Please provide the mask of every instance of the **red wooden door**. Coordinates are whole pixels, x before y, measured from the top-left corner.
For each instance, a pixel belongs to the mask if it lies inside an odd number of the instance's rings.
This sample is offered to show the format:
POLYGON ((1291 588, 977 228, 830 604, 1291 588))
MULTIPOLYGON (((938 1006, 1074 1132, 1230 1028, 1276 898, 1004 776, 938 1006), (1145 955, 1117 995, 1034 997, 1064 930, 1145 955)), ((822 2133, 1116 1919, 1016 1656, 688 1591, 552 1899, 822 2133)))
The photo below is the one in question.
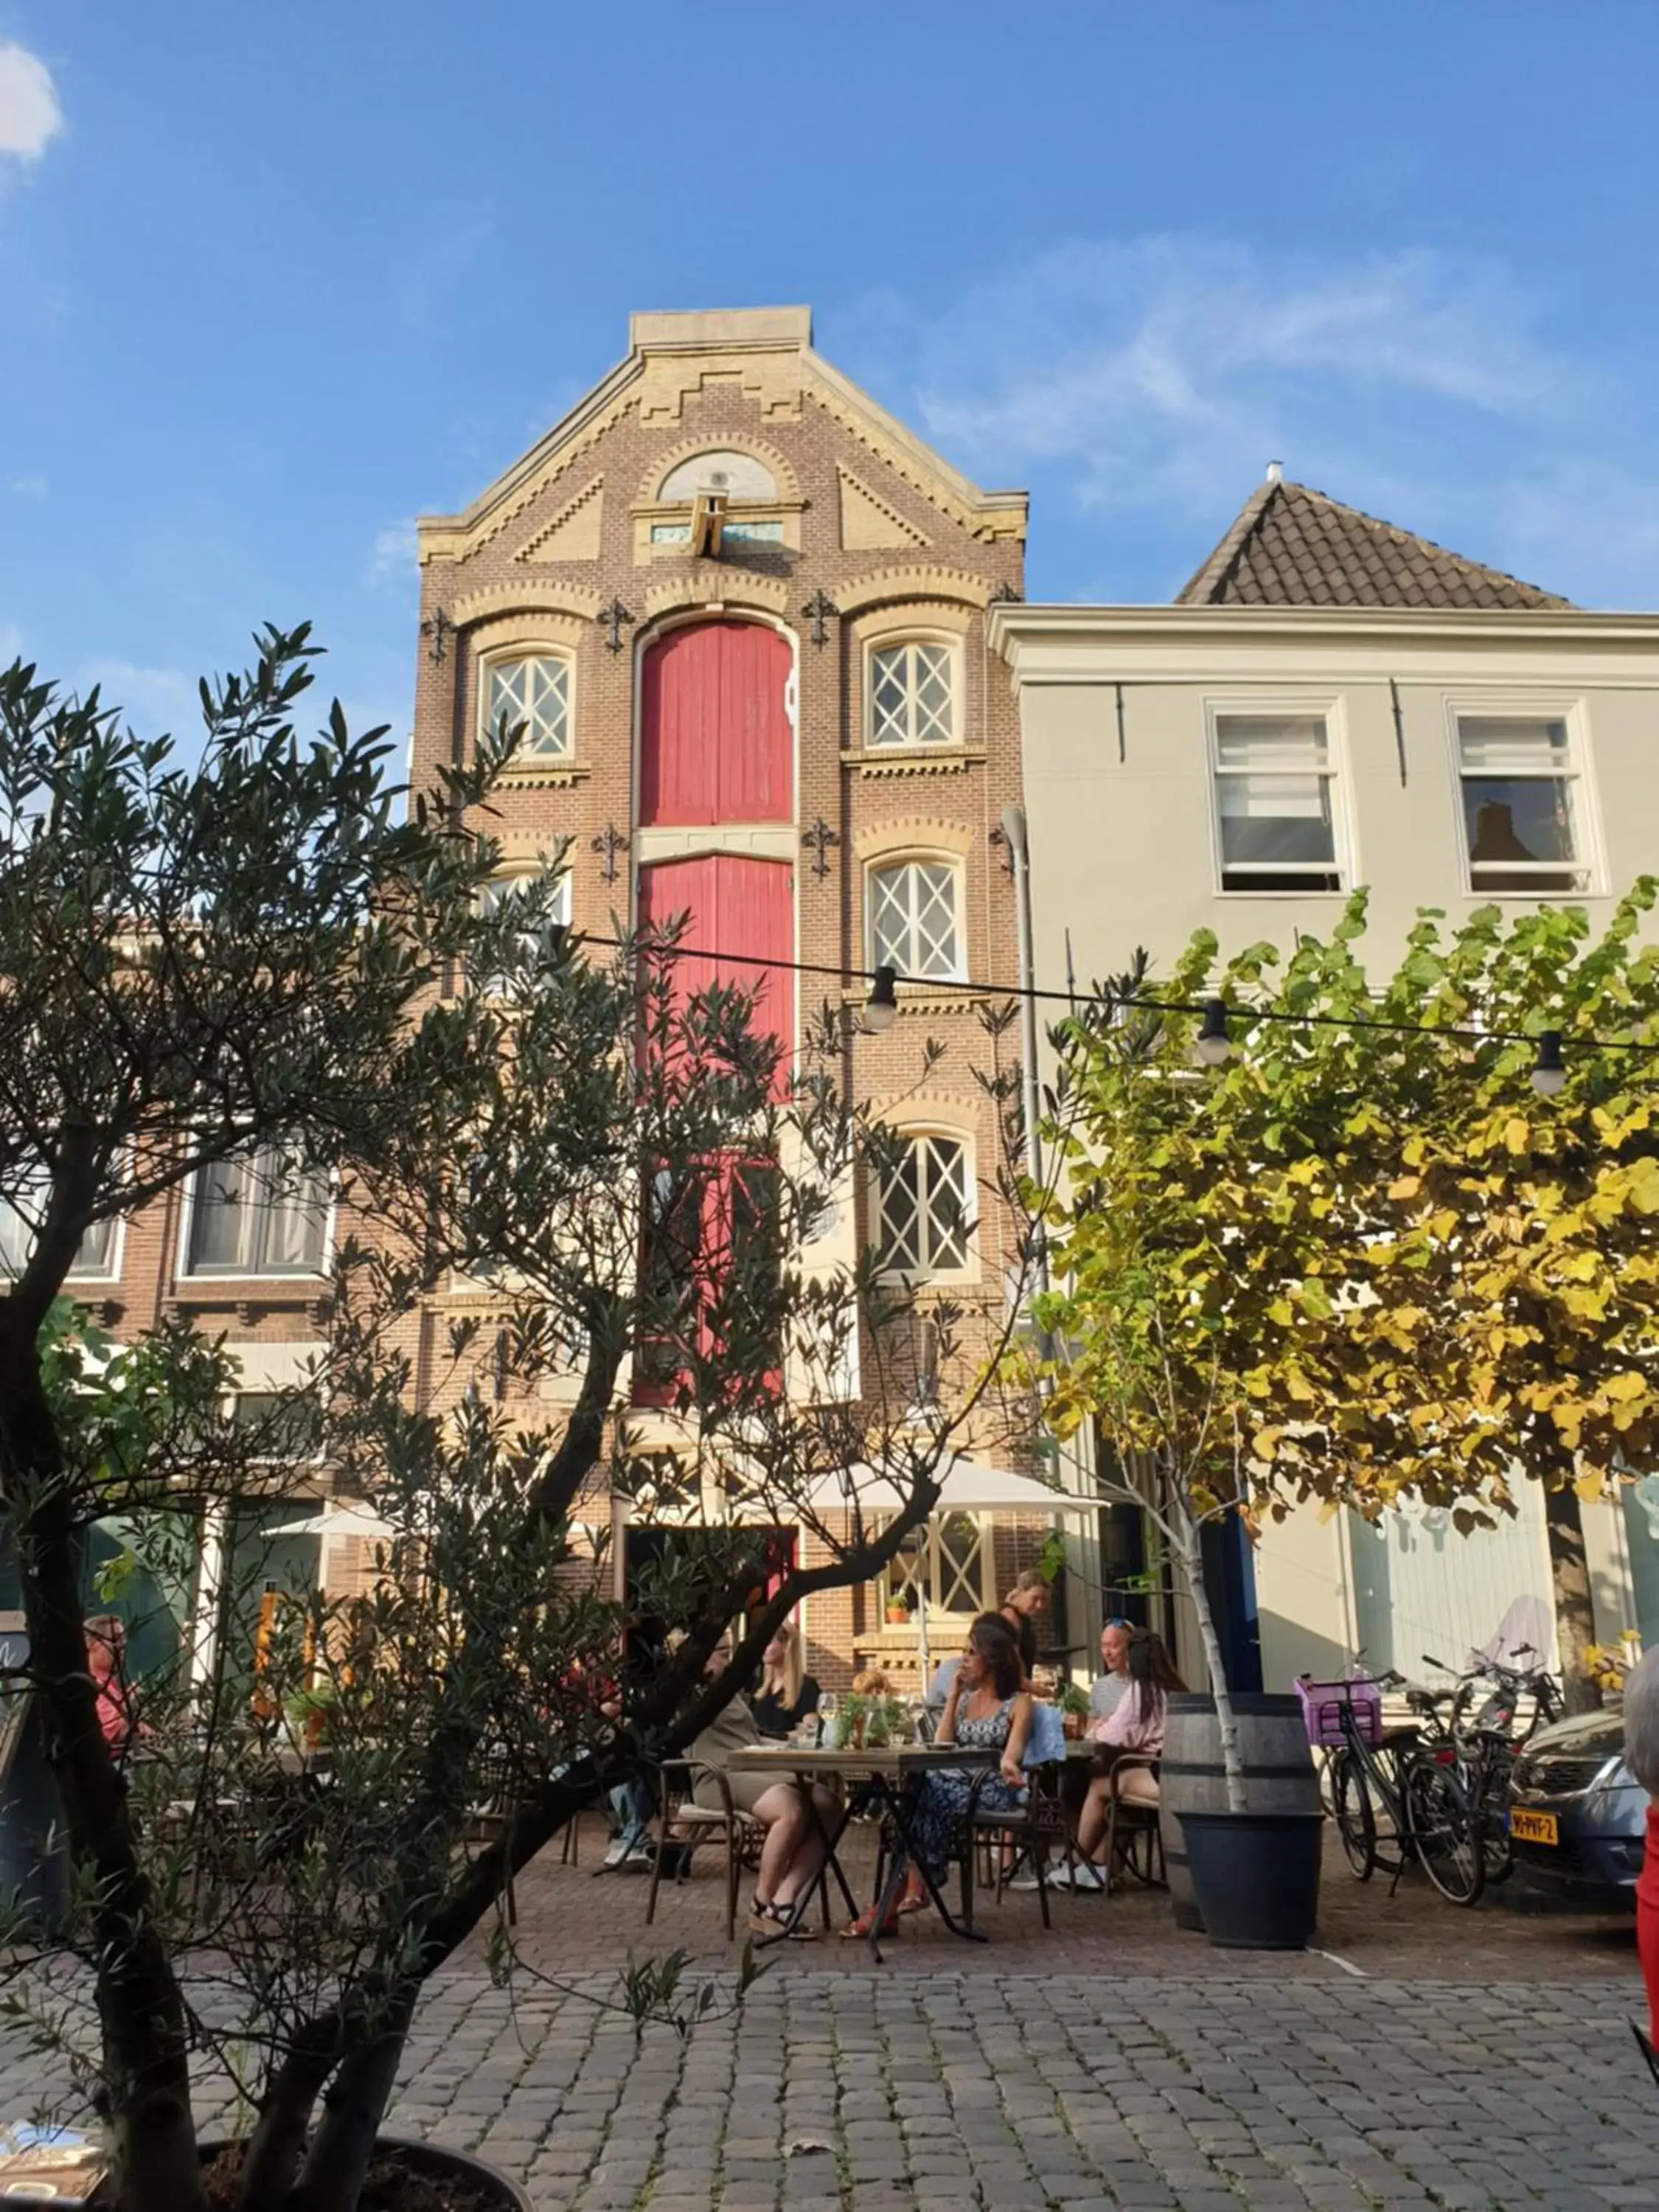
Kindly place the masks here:
POLYGON ((640 870, 639 919, 641 925, 664 926, 681 913, 690 916, 679 941, 688 950, 670 956, 677 1007, 717 982, 757 994, 752 1032, 776 1036, 787 1055, 778 1069, 777 1092, 781 1097, 788 1082, 787 1054, 793 1049, 794 1004, 793 972, 786 966, 767 967, 765 961, 789 962, 793 956, 793 873, 787 863, 721 854, 650 865, 640 870), (716 957, 720 951, 748 959, 716 957))
POLYGON ((792 733, 785 702, 792 662, 789 643, 780 633, 758 623, 718 621, 678 628, 653 643, 645 655, 641 684, 640 822, 646 825, 785 821, 793 815, 792 733))

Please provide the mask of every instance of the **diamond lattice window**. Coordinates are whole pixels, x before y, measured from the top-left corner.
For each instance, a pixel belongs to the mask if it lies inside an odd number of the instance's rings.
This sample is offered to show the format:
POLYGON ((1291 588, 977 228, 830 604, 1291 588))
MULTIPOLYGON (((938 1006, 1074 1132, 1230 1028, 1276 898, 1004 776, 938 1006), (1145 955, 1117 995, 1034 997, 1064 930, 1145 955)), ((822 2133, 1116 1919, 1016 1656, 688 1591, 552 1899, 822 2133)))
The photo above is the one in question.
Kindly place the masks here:
POLYGON ((909 1534, 887 1570, 884 1597, 904 1601, 912 1590, 927 1597, 929 1610, 973 1617, 984 1608, 987 1557, 981 1527, 975 1516, 963 1513, 947 1514, 909 1534))
POLYGON ((490 667, 486 688, 485 718, 489 729, 497 729, 504 718, 508 726, 525 725, 516 759, 562 757, 570 751, 570 667, 566 660, 549 654, 495 664, 490 667))
POLYGON ((875 746, 950 744, 956 741, 953 653, 948 644, 917 641, 884 648, 871 655, 871 721, 869 743, 875 746))
POLYGON ((885 1272, 915 1277, 962 1273, 968 1265, 969 1217, 968 1158, 965 1146, 957 1139, 930 1135, 913 1138, 902 1144, 896 1157, 884 1164, 879 1177, 878 1239, 880 1265, 885 1272))
POLYGON ((958 981, 962 975, 958 919, 958 870, 950 862, 904 862, 872 872, 871 888, 872 929, 875 963, 892 966, 901 975, 958 981))

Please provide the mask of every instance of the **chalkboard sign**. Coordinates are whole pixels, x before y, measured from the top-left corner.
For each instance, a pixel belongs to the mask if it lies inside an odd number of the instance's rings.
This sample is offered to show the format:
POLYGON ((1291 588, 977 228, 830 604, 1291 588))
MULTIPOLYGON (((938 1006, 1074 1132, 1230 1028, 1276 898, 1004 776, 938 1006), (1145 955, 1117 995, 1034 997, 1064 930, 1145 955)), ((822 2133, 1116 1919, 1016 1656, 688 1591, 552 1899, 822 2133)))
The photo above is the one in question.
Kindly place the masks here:
POLYGON ((19 1754, 32 1705, 32 1687, 12 1671, 26 1668, 31 1647, 23 1614, 0 1612, 0 1792, 3 1792, 19 1754))
MULTIPOLYGON (((60 1927, 66 1915, 70 1886, 69 1863, 58 1790, 49 1767, 32 1683, 0 1671, 0 1891, 11 1908, 33 1911, 48 1931, 60 1927)), ((0 1613, 0 1670, 26 1667, 31 1654, 25 1618, 19 1613, 0 1613)))

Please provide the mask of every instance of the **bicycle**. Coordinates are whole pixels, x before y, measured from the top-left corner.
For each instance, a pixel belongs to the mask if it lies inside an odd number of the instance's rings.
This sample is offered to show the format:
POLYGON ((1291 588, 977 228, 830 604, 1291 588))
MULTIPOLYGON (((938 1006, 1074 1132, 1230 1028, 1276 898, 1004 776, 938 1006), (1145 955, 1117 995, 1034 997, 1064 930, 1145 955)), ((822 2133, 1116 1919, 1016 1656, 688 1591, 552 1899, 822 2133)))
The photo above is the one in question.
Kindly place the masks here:
MULTIPOLYGON (((1467 1907, 1479 1901, 1486 1876, 1479 1813, 1445 1738, 1425 1741, 1423 1724, 1385 1730, 1382 1724, 1382 1692, 1384 1686, 1407 1688, 1404 1678, 1392 1672, 1375 1678, 1358 1673, 1340 1683, 1298 1682, 1311 1741, 1328 1751, 1323 1784, 1345 1854, 1358 1880, 1367 1882, 1379 1868, 1392 1874, 1395 1887, 1407 1866, 1415 1861, 1447 1901, 1467 1907)), ((1433 1700, 1420 1693, 1413 1702, 1432 1728, 1433 1700)))
MULTIPOLYGON (((1480 1811, 1486 1881, 1497 1885, 1508 1878, 1514 1868, 1513 1842, 1509 1826, 1510 1784, 1516 1755, 1537 1730, 1561 1717, 1562 1696, 1547 1668, 1511 1666, 1488 1660, 1477 1661, 1462 1673, 1425 1652, 1424 1663, 1453 1679, 1456 1687, 1449 1693, 1451 1710, 1446 1729, 1473 1802, 1480 1811), (1522 1706, 1530 1698, 1530 1715, 1525 1728, 1516 1726, 1522 1706)), ((1516 1656, 1542 1657, 1533 1646, 1516 1646, 1516 1656)))

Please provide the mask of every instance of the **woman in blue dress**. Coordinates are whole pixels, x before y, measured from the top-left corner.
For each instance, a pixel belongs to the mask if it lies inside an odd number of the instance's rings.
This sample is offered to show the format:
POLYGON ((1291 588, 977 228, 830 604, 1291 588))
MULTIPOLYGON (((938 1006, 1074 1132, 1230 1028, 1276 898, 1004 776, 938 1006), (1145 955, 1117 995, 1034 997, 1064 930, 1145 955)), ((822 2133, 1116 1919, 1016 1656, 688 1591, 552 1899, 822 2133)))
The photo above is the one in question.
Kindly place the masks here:
MULTIPOLYGON (((945 1875, 952 1838, 973 1802, 975 1781, 992 1765, 997 1772, 980 1784, 976 1803, 985 1810, 1007 1809, 1018 1802, 1025 1788, 1023 1759, 1031 1723, 1031 1699, 1012 1630, 1001 1614, 979 1616, 971 1627, 934 1741, 939 1747, 952 1745, 983 1756, 962 1766, 932 1769, 921 1775, 909 1808, 910 1839, 921 1866, 937 1886, 945 1875)), ((897 1911, 919 1910, 930 1901, 918 1868, 910 1866, 897 1911)), ((844 1931, 850 1937, 868 1937, 877 1908, 873 1904, 844 1931)), ((884 1936, 896 1932, 890 1924, 882 1929, 884 1936)))

